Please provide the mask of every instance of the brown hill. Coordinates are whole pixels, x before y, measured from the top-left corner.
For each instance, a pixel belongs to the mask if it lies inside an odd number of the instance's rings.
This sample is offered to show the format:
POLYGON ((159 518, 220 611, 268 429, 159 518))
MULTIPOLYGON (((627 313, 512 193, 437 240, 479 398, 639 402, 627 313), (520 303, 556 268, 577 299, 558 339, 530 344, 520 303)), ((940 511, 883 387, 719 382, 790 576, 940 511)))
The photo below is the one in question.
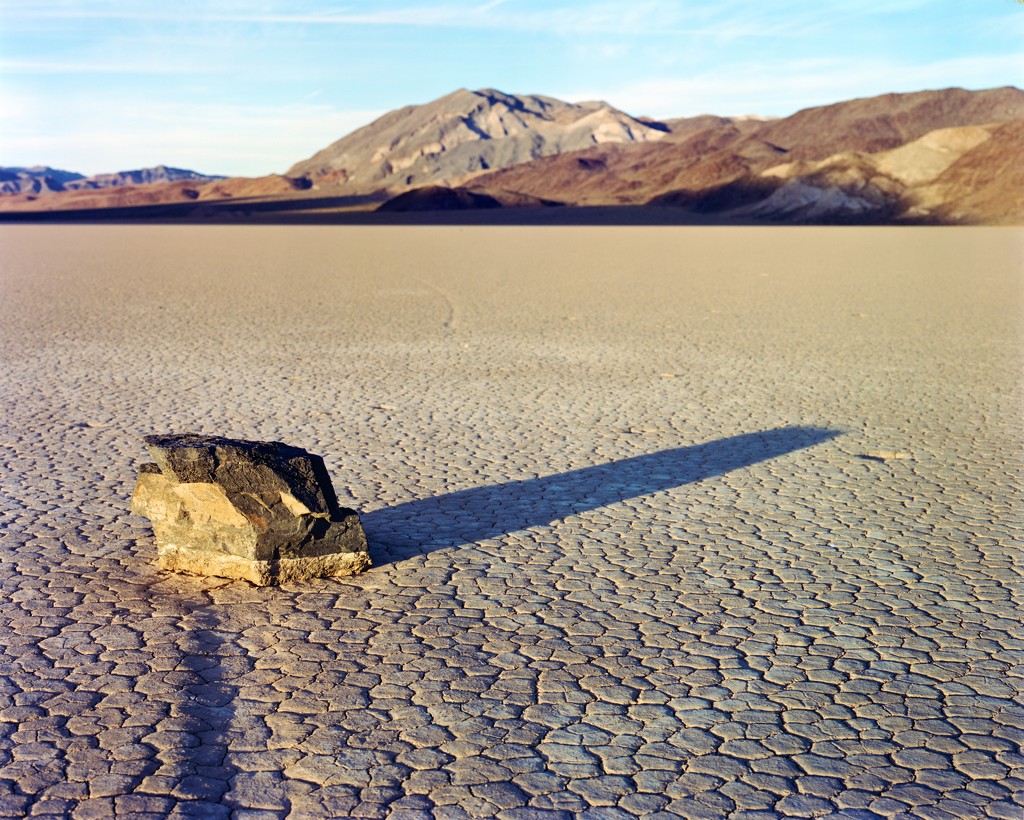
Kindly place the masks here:
POLYGON ((1019 146, 1024 144, 1024 118, 1001 124, 939 129, 892 150, 876 152, 844 151, 820 161, 801 160, 782 164, 702 192, 672 192, 652 200, 652 205, 673 205, 699 212, 775 221, 824 223, 919 221, 951 223, 1024 223, 1024 175, 1019 169, 1019 146))
POLYGON ((311 186, 310 180, 302 177, 293 177, 275 174, 262 177, 249 178, 241 177, 228 178, 199 188, 201 200, 228 198, 237 198, 268 197, 293 194, 293 193, 308 190, 311 186))
MULTIPOLYGON (((711 119, 705 128, 681 128, 673 138, 646 145, 598 146, 589 150, 547 158, 476 178, 471 185, 509 190, 575 204, 670 204, 699 211, 720 213, 750 207, 772 195, 786 181, 779 177, 761 177, 763 172, 785 163, 830 160, 829 169, 800 167, 801 175, 818 174, 796 197, 797 183, 790 184, 786 208, 772 206, 772 217, 828 218, 825 212, 832 206, 838 218, 888 219, 894 211, 911 213, 912 205, 893 205, 893 199, 901 203, 907 188, 922 184, 923 179, 896 179, 895 187, 884 185, 865 197, 824 199, 817 193, 837 186, 844 191, 857 180, 890 172, 884 168, 846 168, 840 180, 841 154, 868 154, 898 147, 940 129, 996 123, 1024 116, 1024 93, 1014 87, 975 92, 958 89, 887 95, 805 110, 783 120, 739 124, 731 120, 711 119)), ((889 163, 912 164, 937 161, 924 145, 915 147, 916 154, 890 156, 889 163)), ((935 218, 955 212, 935 201, 917 214, 935 218)), ((983 172, 965 172, 977 187, 995 184, 983 172)), ((1007 162, 991 152, 978 154, 974 164, 1007 162)), ((966 194, 962 185, 949 184, 943 196, 958 197, 966 194)), ((1007 202, 1008 192, 996 195, 978 194, 994 207, 997 201, 1007 202)), ((1020 149, 1007 145, 1008 157, 1020 158, 1020 149)), ((930 166, 920 168, 916 175, 931 178, 930 166)))
POLYGON ((666 142, 677 142, 682 141, 698 133, 722 126, 731 126, 741 132, 752 133, 764 127, 767 123, 774 122, 776 118, 752 117, 725 117, 716 115, 706 114, 693 117, 662 120, 661 124, 667 129, 666 142))
POLYGON ((428 186, 403 193, 381 204, 377 210, 381 212, 406 212, 467 210, 501 208, 501 204, 492 196, 479 192, 470 191, 463 188, 448 188, 441 186, 428 186))
POLYGON ((776 164, 785 156, 785 152, 756 138, 758 132, 728 120, 723 124, 717 124, 653 144, 641 145, 599 146, 584 151, 547 158, 476 178, 471 185, 516 191, 533 196, 586 205, 609 204, 642 204, 654 196, 673 189, 706 187, 739 178, 756 169, 776 164))
POLYGON ((529 208, 557 206, 561 204, 550 200, 543 200, 519 194, 501 191, 470 190, 462 187, 427 186, 405 192, 381 204, 376 210, 383 212, 407 212, 469 210, 504 208, 529 208))
POLYGON ((983 224, 1024 224, 1024 163, 1021 158, 1024 144, 1024 118, 1019 118, 991 129, 991 138, 965 152, 933 181, 933 186, 921 190, 922 197, 934 193, 940 202, 934 208, 935 215, 944 221, 965 222, 983 224))
POLYGON ((897 147, 938 129, 1006 121, 1024 116, 1024 91, 1011 87, 976 91, 955 88, 900 94, 888 94, 872 98, 856 99, 826 106, 806 109, 786 118, 768 124, 757 133, 758 138, 783 149, 794 159, 821 159, 843 151, 863 151, 872 153, 897 147))

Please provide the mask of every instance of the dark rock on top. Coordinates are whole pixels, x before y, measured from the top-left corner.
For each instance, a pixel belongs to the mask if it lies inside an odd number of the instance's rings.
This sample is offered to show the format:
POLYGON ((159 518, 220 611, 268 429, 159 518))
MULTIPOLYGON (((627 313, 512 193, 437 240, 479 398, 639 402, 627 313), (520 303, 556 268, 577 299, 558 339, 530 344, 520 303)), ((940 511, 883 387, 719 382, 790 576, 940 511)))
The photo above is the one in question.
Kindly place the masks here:
POLYGON ((340 507, 322 459, 302 449, 277 442, 258 442, 190 434, 152 435, 144 439, 156 463, 142 465, 132 501, 132 511, 152 520, 161 568, 245 579, 261 585, 306 578, 354 574, 370 566, 365 536, 355 511, 340 507))

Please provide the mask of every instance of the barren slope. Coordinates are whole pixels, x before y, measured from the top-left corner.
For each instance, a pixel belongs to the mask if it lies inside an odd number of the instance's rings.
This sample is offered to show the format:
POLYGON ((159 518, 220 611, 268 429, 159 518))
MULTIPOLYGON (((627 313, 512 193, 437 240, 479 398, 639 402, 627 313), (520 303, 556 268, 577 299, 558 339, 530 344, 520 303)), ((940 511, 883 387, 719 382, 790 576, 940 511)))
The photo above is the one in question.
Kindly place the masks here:
POLYGON ((456 183, 494 168, 503 168, 553 154, 577 150, 600 143, 651 142, 665 137, 665 129, 641 122, 601 102, 573 104, 542 96, 513 96, 491 89, 472 91, 462 89, 425 105, 410 106, 391 112, 290 168, 288 176, 307 176, 315 182, 341 182, 347 192, 396 191, 437 182, 456 183))
POLYGON ((477 178, 473 184, 577 203, 640 203, 673 191, 676 200, 690 201, 694 195, 751 176, 788 160, 822 160, 841 152, 871 152, 894 148, 937 129, 1000 122, 1024 115, 1024 92, 1012 87, 975 92, 958 89, 887 95, 807 109, 783 120, 762 122, 707 118, 706 128, 676 127, 677 134, 654 145, 599 146, 580 153, 549 158, 477 178))
POLYGON ((799 161, 782 164, 719 189, 714 196, 703 194, 692 205, 699 210, 712 210, 708 203, 717 201, 720 210, 731 210, 732 214, 790 222, 921 220, 963 223, 1024 223, 1024 174, 1020 170, 1020 147, 1024 142, 1024 118, 1001 124, 938 129, 892 150, 873 153, 846 150, 820 161, 799 161), (742 201, 744 192, 750 201, 742 201))
POLYGON ((787 151, 796 159, 821 159, 843 151, 877 152, 894 148, 938 129, 1006 121, 1024 116, 1024 91, 1011 87, 976 91, 953 88, 902 94, 888 94, 872 98, 856 99, 825 106, 806 109, 787 118, 770 123, 758 132, 758 137, 787 151))
POLYGON ((940 202, 933 206, 936 215, 950 221, 967 222, 978 224, 1024 224, 1024 163, 1020 160, 1024 143, 1024 118, 1020 118, 992 128, 990 138, 965 152, 928 186, 919 190, 922 199, 934 193, 940 202))
POLYGON ((727 121, 653 144, 598 146, 585 151, 551 157, 473 179, 473 186, 516 191, 533 196, 580 204, 642 204, 661 192, 682 188, 704 188, 742 177, 753 170, 778 163, 786 153, 758 139, 749 126, 727 121))

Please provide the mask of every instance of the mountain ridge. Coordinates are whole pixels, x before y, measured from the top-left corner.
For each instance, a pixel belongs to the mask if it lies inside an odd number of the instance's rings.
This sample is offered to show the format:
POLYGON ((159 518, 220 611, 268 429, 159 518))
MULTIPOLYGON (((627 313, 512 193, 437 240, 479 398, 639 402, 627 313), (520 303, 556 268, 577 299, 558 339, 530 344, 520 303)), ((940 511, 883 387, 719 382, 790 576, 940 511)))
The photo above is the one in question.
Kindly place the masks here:
MULTIPOLYGON (((972 127, 1024 117, 1024 91, 1011 87, 976 91, 953 88, 858 99, 802 110, 789 117, 739 129, 734 121, 710 121, 705 128, 692 129, 680 138, 642 146, 597 146, 582 152, 551 157, 477 177, 471 186, 587 205, 668 205, 705 213, 712 212, 771 218, 766 210, 741 210, 771 195, 777 185, 762 173, 782 164, 821 162, 844 152, 874 153, 895 149, 943 128, 972 127)), ((878 195, 879 207, 861 212, 857 218, 892 219, 890 197, 878 195)), ((975 174, 975 185, 1000 186, 1000 181, 975 174)), ((836 198, 836 219, 854 217, 836 198)), ((918 219, 932 214, 932 208, 917 208, 912 216, 918 219)), ((833 186, 810 183, 804 194, 812 196, 811 187, 824 191, 833 186)), ((987 209, 976 216, 985 221, 999 217, 987 209)), ((1006 192, 989 197, 990 202, 1011 200, 1006 192)), ((952 210, 934 202, 935 213, 952 214, 952 210)), ((1008 216, 1024 221, 1024 212, 1013 210, 1008 216)), ((962 194, 950 187, 946 193, 954 198, 962 194)), ((909 185, 900 181, 900 199, 909 185)))
POLYGON ((64 185, 70 181, 85 179, 85 175, 75 172, 38 165, 29 167, 0 167, 0 194, 39 193, 65 190, 64 185))
POLYGON ((195 171, 170 167, 161 164, 154 167, 99 174, 88 176, 75 172, 52 168, 48 166, 14 167, 0 167, 0 194, 41 194, 88 189, 92 190, 133 185, 150 185, 184 181, 200 183, 207 183, 227 179, 223 176, 202 174, 195 171))
MULTIPOLYGON (((1020 153, 1024 90, 1004 87, 975 91, 953 88, 862 98, 804 109, 786 118, 724 117, 712 114, 662 120, 631 116, 603 102, 568 103, 542 95, 512 95, 493 89, 460 89, 426 104, 399 107, 293 165, 284 176, 216 179, 174 169, 194 178, 149 184, 164 177, 133 172, 89 178, 40 166, 33 169, 46 196, 28 194, 0 196, 0 211, 122 208, 196 202, 196 215, 261 213, 314 211, 324 215, 368 208, 384 199, 411 192, 385 212, 486 208, 535 208, 551 212, 550 206, 653 206, 688 213, 771 222, 1024 222, 1020 153)), ((0 169, 0 185, 9 182, 10 172, 29 169, 0 169)))

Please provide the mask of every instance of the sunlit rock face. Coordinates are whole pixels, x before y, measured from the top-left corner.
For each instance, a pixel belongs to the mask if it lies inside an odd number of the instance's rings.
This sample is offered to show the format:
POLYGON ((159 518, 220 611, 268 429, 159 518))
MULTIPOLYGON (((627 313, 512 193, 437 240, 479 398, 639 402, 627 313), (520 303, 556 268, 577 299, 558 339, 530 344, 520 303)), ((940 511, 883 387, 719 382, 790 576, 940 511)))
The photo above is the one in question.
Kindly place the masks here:
POLYGON ((340 507, 322 459, 299 448, 276 442, 255 442, 190 434, 151 435, 144 439, 155 463, 142 465, 132 500, 132 512, 151 519, 157 543, 161 569, 242 579, 261 586, 319 577, 351 575, 367 569, 371 564, 365 535, 356 511, 340 507))

